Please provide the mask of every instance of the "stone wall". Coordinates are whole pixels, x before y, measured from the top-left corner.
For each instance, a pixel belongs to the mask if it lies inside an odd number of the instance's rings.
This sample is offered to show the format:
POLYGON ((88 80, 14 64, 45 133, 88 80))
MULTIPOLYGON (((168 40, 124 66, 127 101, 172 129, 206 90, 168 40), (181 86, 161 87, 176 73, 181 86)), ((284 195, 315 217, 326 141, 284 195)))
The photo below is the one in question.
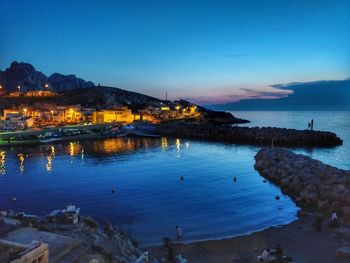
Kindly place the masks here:
POLYGON ((310 208, 328 215, 334 211, 338 212, 342 216, 346 223, 350 223, 350 171, 342 170, 323 163, 306 156, 300 154, 296 154, 289 150, 283 148, 273 147, 265 147, 260 150, 255 157, 256 161, 254 168, 259 171, 262 176, 280 186, 283 193, 288 194, 295 201, 297 205, 303 208, 310 208))
POLYGON ((266 127, 261 128, 257 127, 250 128, 248 127, 236 127, 212 125, 208 124, 184 123, 171 123, 169 124, 163 124, 159 126, 159 133, 163 135, 174 136, 184 138, 199 139, 221 141, 239 144, 244 144, 264 146, 271 146, 273 141, 274 146, 305 147, 329 147, 343 144, 342 141, 335 133, 324 131, 319 131, 301 130, 280 128, 266 127))

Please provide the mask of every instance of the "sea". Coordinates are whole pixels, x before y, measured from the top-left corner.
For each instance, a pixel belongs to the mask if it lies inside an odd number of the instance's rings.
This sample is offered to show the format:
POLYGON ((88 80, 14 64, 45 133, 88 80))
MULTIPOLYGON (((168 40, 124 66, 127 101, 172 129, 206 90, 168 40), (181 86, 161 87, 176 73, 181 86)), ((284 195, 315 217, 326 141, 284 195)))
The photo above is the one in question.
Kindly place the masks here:
MULTIPOLYGON (((82 214, 90 215, 102 225, 110 221, 118 230, 126 232, 144 247, 161 244, 164 237, 175 238, 175 227, 180 226, 183 230, 185 243, 202 240, 221 239, 253 232, 269 227, 286 224, 296 219, 297 208, 289 197, 283 195, 278 187, 264 180, 254 168, 254 156, 260 148, 251 146, 191 140, 180 138, 131 138, 126 137, 100 140, 63 142, 30 147, 0 148, 0 210, 11 210, 30 214, 45 215, 56 209, 62 209, 71 204, 80 208, 82 214), (13 196, 17 201, 13 202, 13 196)), ((296 148, 291 150, 306 155, 337 167, 350 170, 350 112, 303 111, 235 111, 233 115, 252 121, 245 126, 267 126, 302 129, 307 129, 309 121, 314 120, 314 129, 332 131, 344 140, 344 145, 332 148, 296 148)))

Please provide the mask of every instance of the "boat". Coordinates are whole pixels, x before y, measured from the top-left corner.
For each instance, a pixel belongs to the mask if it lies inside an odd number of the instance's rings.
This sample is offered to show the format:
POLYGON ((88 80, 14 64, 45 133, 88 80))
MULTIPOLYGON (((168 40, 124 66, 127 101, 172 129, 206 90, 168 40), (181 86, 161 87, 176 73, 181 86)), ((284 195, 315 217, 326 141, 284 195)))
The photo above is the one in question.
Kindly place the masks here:
POLYGON ((39 134, 38 136, 40 143, 53 143, 51 142, 61 141, 62 139, 62 137, 58 134, 59 133, 53 132, 48 131, 43 134, 39 134))
POLYGON ((127 134, 131 136, 145 137, 154 138, 158 138, 162 136, 156 133, 157 127, 157 126, 151 123, 143 121, 137 121, 139 122, 134 122, 134 124, 125 125, 123 128, 127 134))

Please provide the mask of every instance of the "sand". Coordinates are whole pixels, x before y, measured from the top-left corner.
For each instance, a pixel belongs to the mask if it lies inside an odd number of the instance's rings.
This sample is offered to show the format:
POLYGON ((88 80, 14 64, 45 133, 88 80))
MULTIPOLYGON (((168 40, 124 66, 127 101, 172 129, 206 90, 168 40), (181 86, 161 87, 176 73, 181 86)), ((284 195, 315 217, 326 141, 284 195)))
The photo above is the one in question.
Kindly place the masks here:
MULTIPOLYGON (((214 263, 219 263, 223 262, 231 263, 256 262, 256 257, 261 254, 265 248, 273 248, 278 244, 282 245, 284 255, 293 257, 293 262, 302 263, 328 263, 339 262, 335 255, 335 250, 341 246, 341 241, 335 230, 329 229, 328 226, 323 226, 322 232, 317 232, 312 225, 315 220, 313 216, 306 216, 287 225, 276 227, 271 227, 267 229, 247 235, 234 237, 229 239, 204 241, 187 244, 178 244, 174 245, 175 254, 182 254, 189 262, 194 263, 198 262, 205 263, 209 262, 214 263)), ((148 249, 150 253, 159 259, 166 258, 166 250, 162 247, 153 247, 148 249)))

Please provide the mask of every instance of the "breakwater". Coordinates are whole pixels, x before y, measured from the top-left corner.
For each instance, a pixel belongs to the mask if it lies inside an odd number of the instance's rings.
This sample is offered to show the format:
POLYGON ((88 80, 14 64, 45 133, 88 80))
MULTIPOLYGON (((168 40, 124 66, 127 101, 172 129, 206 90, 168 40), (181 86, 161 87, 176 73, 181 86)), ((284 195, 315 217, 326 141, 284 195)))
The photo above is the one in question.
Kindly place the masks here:
POLYGON ((283 148, 273 147, 265 147, 259 151, 255 157, 256 162, 254 167, 262 176, 280 186, 284 194, 288 194, 295 201, 297 205, 303 208, 310 208, 327 215, 335 211, 343 216, 344 223, 350 223, 350 171, 339 169, 308 157, 300 154, 296 154, 289 150, 283 148))
POLYGON ((158 129, 158 132, 162 135, 194 139, 199 139, 228 142, 240 144, 256 145, 261 146, 271 146, 269 145, 292 147, 330 147, 340 145, 344 142, 334 133, 325 131, 321 131, 301 130, 281 128, 265 127, 260 128, 256 127, 251 128, 247 127, 240 127, 222 126, 206 124, 190 123, 172 123, 170 124, 161 124, 158 129))

